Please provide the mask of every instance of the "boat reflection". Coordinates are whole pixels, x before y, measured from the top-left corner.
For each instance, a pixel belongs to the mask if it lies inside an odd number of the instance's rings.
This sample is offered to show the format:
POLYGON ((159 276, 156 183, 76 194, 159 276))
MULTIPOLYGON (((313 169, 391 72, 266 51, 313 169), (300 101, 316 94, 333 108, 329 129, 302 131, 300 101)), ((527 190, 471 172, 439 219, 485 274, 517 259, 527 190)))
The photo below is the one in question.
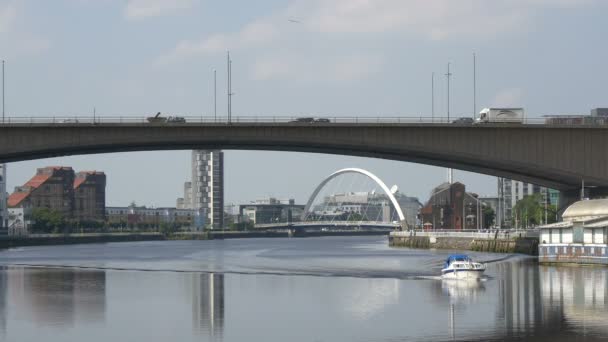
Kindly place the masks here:
POLYGON ((479 296, 483 295, 485 288, 484 282, 473 279, 442 279, 442 287, 443 293, 449 297, 451 303, 475 303, 479 296))

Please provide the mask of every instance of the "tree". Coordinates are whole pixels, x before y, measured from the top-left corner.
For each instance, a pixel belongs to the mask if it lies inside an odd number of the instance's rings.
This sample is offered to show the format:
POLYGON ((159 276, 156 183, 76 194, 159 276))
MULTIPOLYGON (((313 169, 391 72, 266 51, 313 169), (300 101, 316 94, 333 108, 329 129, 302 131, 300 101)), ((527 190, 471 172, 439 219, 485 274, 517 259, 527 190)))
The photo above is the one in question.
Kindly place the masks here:
POLYGON ((495 213, 493 208, 489 206, 484 206, 482 211, 484 228, 489 228, 493 226, 494 226, 495 217, 495 213))
POLYGON ((173 223, 162 222, 160 226, 160 233, 164 235, 165 236, 170 236, 176 232, 177 230, 177 225, 173 223))
POLYGON ((555 214, 556 210, 555 206, 548 204, 547 203, 545 212, 545 204, 543 203, 541 194, 535 194, 526 196, 517 202, 513 209, 513 218, 515 221, 517 226, 522 227, 526 227, 538 225, 545 223, 545 213, 547 223, 551 223, 555 222, 556 216, 555 214))
POLYGON ((60 232, 61 230, 66 228, 66 223, 64 218, 62 214, 58 211, 47 208, 34 208, 31 217, 34 222, 32 226, 32 230, 37 233, 49 233, 60 232))

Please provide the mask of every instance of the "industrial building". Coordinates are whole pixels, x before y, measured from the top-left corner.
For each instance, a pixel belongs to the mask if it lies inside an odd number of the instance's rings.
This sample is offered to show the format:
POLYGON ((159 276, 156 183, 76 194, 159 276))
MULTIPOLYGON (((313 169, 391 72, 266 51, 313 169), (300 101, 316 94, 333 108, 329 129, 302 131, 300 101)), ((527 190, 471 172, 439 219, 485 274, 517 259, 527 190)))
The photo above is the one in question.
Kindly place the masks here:
POLYGON ((427 230, 450 229, 458 230, 467 229, 478 229, 483 226, 482 217, 482 204, 477 195, 466 192, 466 188, 464 184, 459 182, 450 183, 446 182, 433 189, 428 201, 420 210, 420 217, 423 227, 427 230))
POLYGON ((106 176, 104 172, 90 171, 86 171, 82 172, 78 172, 75 177, 74 186, 75 207, 74 216, 75 219, 81 222, 104 220, 105 218, 105 200, 106 176))
POLYGON ((248 221, 257 224, 288 223, 300 221, 301 216, 305 206, 295 204, 295 199, 283 200, 272 198, 259 200, 252 203, 239 206, 239 215, 243 221, 248 221))
POLYGON ((80 222, 103 221, 105 217, 105 197, 106 177, 103 172, 91 171, 81 172, 76 174, 71 167, 54 166, 37 169, 36 175, 23 185, 16 187, 14 192, 8 197, 8 207, 12 209, 22 208, 21 219, 16 217, 10 220, 18 220, 25 221, 26 217, 36 208, 47 208, 60 213, 67 219, 73 219, 80 222))
POLYGON ((74 170, 70 167, 54 166, 37 169, 36 175, 23 185, 16 187, 14 192, 9 197, 8 202, 8 206, 14 208, 19 207, 28 210, 39 208, 47 208, 61 213, 64 218, 70 218, 74 217, 74 183, 75 175, 74 170))
POLYGON ((191 164, 192 174, 192 180, 184 183, 184 197, 177 199, 176 207, 179 209, 192 209, 198 212, 203 222, 203 227, 209 227, 213 229, 221 229, 224 225, 224 170, 223 152, 216 150, 193 150, 191 164))
POLYGON ((197 211, 192 209, 162 208, 148 208, 145 206, 131 206, 127 207, 109 207, 105 208, 105 214, 107 219, 107 223, 112 227, 135 227, 158 228, 162 223, 174 224, 180 227, 192 227, 201 229, 204 227, 195 227, 197 220, 197 211))
POLYGON ((0 231, 5 233, 8 226, 8 212, 7 199, 8 195, 6 189, 6 164, 0 164, 0 231))

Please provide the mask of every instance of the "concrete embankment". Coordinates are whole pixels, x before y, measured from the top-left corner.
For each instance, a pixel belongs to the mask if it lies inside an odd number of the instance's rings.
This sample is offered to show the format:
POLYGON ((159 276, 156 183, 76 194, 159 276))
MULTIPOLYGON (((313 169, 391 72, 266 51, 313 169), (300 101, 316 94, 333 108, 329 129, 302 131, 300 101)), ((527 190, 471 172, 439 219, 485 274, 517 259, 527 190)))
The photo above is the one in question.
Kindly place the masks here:
POLYGON ((8 236, 0 237, 0 249, 26 246, 62 245, 119 242, 150 241, 179 240, 202 240, 225 239, 258 238, 314 237, 337 236, 388 235, 388 231, 366 230, 353 231, 318 231, 312 232, 298 231, 294 234, 290 235, 287 231, 229 231, 193 232, 182 232, 166 236, 156 232, 146 233, 98 233, 76 234, 65 235, 61 234, 54 234, 34 235, 19 237, 8 236))
POLYGON ((114 234, 79 234, 63 235, 59 234, 37 235, 33 235, 25 237, 4 237, 0 238, 0 248, 8 248, 24 246, 64 245, 73 244, 85 244, 96 243, 119 242, 146 241, 152 241, 165 240, 164 236, 158 233, 141 233, 137 234, 127 233, 116 233, 114 234))
POLYGON ((431 233, 418 233, 414 235, 407 232, 392 232, 389 237, 389 245, 393 247, 403 247, 429 249, 431 248, 459 250, 468 250, 486 252, 509 253, 518 253, 532 255, 538 255, 538 238, 521 236, 513 237, 491 237, 491 235, 486 236, 479 234, 456 233, 441 235, 434 235, 431 233))

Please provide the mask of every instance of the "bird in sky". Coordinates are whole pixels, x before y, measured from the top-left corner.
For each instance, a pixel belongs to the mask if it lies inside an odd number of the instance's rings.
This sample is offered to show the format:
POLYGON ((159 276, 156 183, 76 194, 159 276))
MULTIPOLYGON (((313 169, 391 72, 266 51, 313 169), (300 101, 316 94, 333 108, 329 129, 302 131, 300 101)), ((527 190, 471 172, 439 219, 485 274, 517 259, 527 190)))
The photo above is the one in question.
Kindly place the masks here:
POLYGON ((294 23, 301 24, 302 22, 296 19, 292 18, 288 19, 289 22, 294 23))

